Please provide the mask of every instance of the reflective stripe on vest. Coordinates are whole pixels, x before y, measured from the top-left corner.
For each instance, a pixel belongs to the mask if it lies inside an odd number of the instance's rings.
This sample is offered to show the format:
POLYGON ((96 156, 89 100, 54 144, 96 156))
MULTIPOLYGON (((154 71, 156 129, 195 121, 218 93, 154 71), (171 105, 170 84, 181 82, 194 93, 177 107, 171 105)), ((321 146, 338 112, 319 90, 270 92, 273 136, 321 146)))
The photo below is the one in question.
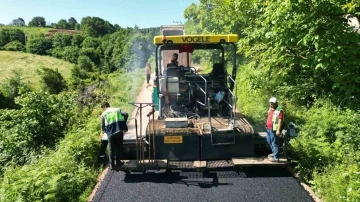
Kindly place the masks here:
POLYGON ((105 112, 104 111, 105 127, 113 123, 120 121, 125 121, 123 115, 121 114, 121 110, 118 108, 107 108, 105 112))
POLYGON ((273 123, 272 127, 273 131, 275 131, 279 128, 277 128, 279 123, 279 119, 278 117, 280 113, 282 110, 279 106, 278 106, 274 112, 272 119, 272 123, 273 123))

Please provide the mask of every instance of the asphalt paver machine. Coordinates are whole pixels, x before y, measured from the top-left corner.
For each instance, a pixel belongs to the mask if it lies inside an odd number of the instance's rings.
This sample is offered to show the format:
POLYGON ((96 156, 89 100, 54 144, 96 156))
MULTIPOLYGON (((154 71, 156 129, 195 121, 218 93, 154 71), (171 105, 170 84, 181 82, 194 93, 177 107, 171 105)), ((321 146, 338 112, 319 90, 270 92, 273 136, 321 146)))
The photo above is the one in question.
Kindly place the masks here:
MULTIPOLYGON (((287 158, 281 158, 279 162, 272 162, 267 158, 267 154, 271 153, 267 144, 265 131, 256 131, 243 115, 236 110, 236 94, 237 88, 235 80, 237 71, 236 56, 236 44, 239 36, 232 34, 225 35, 194 35, 154 36, 156 67, 155 72, 156 76, 153 87, 152 102, 146 103, 131 103, 139 108, 140 119, 136 117, 134 139, 124 142, 123 157, 125 164, 118 169, 128 172, 133 171, 162 170, 181 170, 188 169, 203 170, 241 166, 266 165, 283 166, 288 163, 287 158), (190 63, 193 51, 218 50, 219 54, 216 61, 210 61, 212 69, 209 73, 200 73, 198 68, 192 67, 190 63), (187 54, 187 64, 179 66, 163 65, 163 60, 169 58, 161 58, 163 51, 175 51, 187 54), (152 109, 147 117, 141 116, 141 110, 146 106, 152 109), (137 128, 143 124, 146 128, 145 133, 140 135, 141 131, 137 128), (233 68, 229 72, 226 66, 229 62, 233 68), (224 60, 231 58, 230 62, 224 60)), ((286 152, 286 134, 281 139, 282 152, 286 152)))

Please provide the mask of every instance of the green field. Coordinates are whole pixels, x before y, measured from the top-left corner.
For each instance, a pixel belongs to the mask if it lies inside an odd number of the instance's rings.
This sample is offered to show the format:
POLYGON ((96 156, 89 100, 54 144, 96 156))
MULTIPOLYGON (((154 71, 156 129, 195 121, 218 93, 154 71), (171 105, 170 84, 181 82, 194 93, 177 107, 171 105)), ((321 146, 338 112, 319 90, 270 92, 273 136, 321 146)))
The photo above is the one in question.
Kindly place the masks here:
POLYGON ((34 35, 45 34, 50 30, 54 28, 42 27, 27 27, 11 26, 2 26, 1 28, 0 26, 0 30, 4 28, 9 29, 20 29, 24 31, 26 35, 30 35, 28 36, 34 35))
POLYGON ((30 82, 31 86, 35 88, 39 87, 40 78, 36 71, 36 70, 42 68, 40 67, 45 67, 54 69, 58 68, 59 72, 62 74, 65 79, 69 78, 73 64, 62 60, 47 56, 41 56, 27 53, 7 51, 0 51, 0 70, 1 74, 0 79, 0 84, 4 84, 9 77, 13 74, 12 70, 20 70, 21 76, 25 82, 30 82))

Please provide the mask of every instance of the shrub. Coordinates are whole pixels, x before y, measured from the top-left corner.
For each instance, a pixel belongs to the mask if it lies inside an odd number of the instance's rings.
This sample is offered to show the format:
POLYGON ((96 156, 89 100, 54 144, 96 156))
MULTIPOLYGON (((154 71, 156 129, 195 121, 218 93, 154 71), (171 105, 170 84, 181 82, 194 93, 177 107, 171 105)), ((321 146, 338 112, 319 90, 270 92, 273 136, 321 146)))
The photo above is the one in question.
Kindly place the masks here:
POLYGON ((63 59, 69 62, 76 64, 78 60, 80 52, 80 49, 76 47, 72 46, 68 46, 63 49, 63 59))
POLYGON ((97 38, 91 37, 86 37, 82 43, 81 46, 83 48, 88 48, 97 49, 101 44, 101 40, 97 38))
POLYGON ((72 46, 79 48, 80 48, 82 43, 84 39, 84 38, 81 34, 77 34, 73 36, 72 41, 72 46))
POLYGON ((100 49, 96 49, 96 50, 92 48, 82 48, 80 52, 80 56, 87 56, 91 61, 97 65, 101 64, 100 63, 101 53, 100 49))
POLYGON ((19 29, 9 29, 3 28, 5 29, 0 29, 0 47, 4 46, 9 43, 14 41, 18 41, 23 44, 25 44, 25 35, 24 31, 23 31, 19 29))
POLYGON ((0 187, 0 200, 5 202, 8 201, 38 201, 42 200, 49 201, 72 201, 77 202, 84 191, 89 190, 88 187, 93 187, 96 182, 97 171, 96 164, 96 158, 99 147, 98 140, 98 127, 97 118, 92 118, 86 125, 82 125, 84 129, 77 129, 70 133, 65 139, 61 141, 56 151, 46 156, 35 163, 30 165, 26 165, 22 167, 9 167, 4 174, 4 180, 0 187))
POLYGON ((337 164, 326 168, 324 172, 320 173, 321 172, 315 172, 313 181, 315 190, 321 195, 324 200, 329 202, 346 201, 360 201, 360 164, 350 164, 352 165, 347 164, 343 165, 341 164, 337 164))
MULTIPOLYGON (((101 170, 97 166, 97 158, 100 146, 99 141, 99 119, 100 111, 96 109, 89 114, 90 110, 81 112, 75 110, 71 124, 71 128, 65 137, 59 143, 56 150, 45 155, 40 159, 32 164, 26 165, 21 167, 15 166, 11 166, 7 167, 1 180, 0 191, 0 201, 67 201, 86 201, 96 183, 96 178, 101 170)), ((126 111, 131 112, 133 107, 127 103, 133 100, 138 92, 144 80, 144 75, 142 70, 133 72, 113 74, 107 78, 110 83, 111 88, 101 89, 102 92, 111 93, 111 95, 118 95, 125 99, 121 100, 116 96, 110 100, 111 105, 120 107, 126 111), (135 78, 130 82, 124 82, 130 78, 135 78)), ((67 111, 64 109, 59 109, 59 111, 67 111)), ((71 110, 72 106, 66 107, 71 110)), ((0 148, 2 142, 0 140, 0 148)))
POLYGON ((66 89, 66 83, 63 77, 58 71, 58 69, 54 70, 49 68, 41 68, 41 70, 37 70, 41 78, 40 83, 41 81, 42 87, 45 91, 51 92, 49 93, 53 94, 57 94, 66 89))
POLYGON ((61 59, 63 59, 64 55, 64 51, 63 48, 57 47, 52 49, 51 50, 51 56, 61 59))
POLYGON ((21 42, 17 41, 13 41, 5 45, 5 50, 12 51, 25 51, 25 47, 21 42))
POLYGON ((28 162, 34 157, 41 155, 43 148, 53 148, 60 139, 64 137, 69 122, 74 112, 72 95, 70 93, 61 95, 51 95, 45 92, 40 91, 38 92, 29 92, 19 96, 15 100, 16 104, 22 107, 18 110, 1 110, 0 117, 0 142, 3 142, 0 146, 0 165, 2 166, 6 165, 10 161, 19 165, 23 165, 28 162))
POLYGON ((61 33, 58 33, 56 34, 52 37, 52 43, 54 47, 58 47, 62 48, 67 46, 71 46, 73 37, 74 36, 61 33))
POLYGON ((48 51, 52 48, 52 44, 50 40, 43 37, 37 37, 39 38, 34 38, 28 41, 26 45, 27 52, 40 55, 44 55, 48 54, 48 51))

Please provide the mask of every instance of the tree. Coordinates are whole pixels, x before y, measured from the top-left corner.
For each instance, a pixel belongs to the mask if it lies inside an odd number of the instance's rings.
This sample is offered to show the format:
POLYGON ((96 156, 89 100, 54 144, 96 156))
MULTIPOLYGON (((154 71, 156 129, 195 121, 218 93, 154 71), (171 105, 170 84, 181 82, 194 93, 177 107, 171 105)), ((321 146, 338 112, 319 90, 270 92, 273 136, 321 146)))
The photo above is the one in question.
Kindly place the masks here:
POLYGON ((14 41, 18 41, 22 43, 23 44, 25 44, 25 32, 20 29, 7 29, 5 28, 0 30, 0 47, 1 47, 9 43, 14 41))
POLYGON ((19 17, 18 20, 22 21, 25 25, 26 24, 24 20, 25 19, 23 19, 19 17))
POLYGON ((52 38, 52 41, 53 47, 60 47, 62 48, 67 46, 71 46, 72 42, 72 40, 73 36, 71 35, 60 33, 55 34, 52 38))
POLYGON ((80 49, 77 47, 72 46, 68 46, 63 49, 63 59, 66 61, 76 64, 78 60, 78 58, 80 54, 80 49))
POLYGON ((25 92, 30 91, 30 87, 29 87, 28 83, 25 83, 23 77, 22 73, 18 70, 12 70, 12 74, 11 74, 10 78, 7 78, 5 83, 6 84, 2 85, 3 94, 7 99, 6 107, 11 108, 18 108, 19 106, 15 104, 15 98, 20 95, 20 92, 25 92))
POLYGON ((13 41, 9 43, 4 46, 5 50, 12 51, 25 51, 25 47, 24 44, 20 43, 22 42, 17 41, 13 41))
POLYGON ((69 29, 70 27, 70 26, 66 20, 65 19, 61 19, 61 21, 60 19, 56 26, 57 28, 62 29, 69 29))
POLYGON ((37 70, 37 71, 40 76, 41 80, 40 80, 42 87, 45 91, 47 91, 52 94, 57 94, 66 89, 66 83, 63 77, 58 71, 58 69, 54 70, 49 68, 42 67, 41 70, 37 70))
POLYGON ((101 51, 100 49, 96 49, 96 50, 92 48, 82 48, 80 51, 80 56, 86 56, 93 62, 97 65, 101 64, 100 63, 101 55, 101 51))
POLYGON ((52 44, 50 40, 43 37, 37 37, 39 38, 34 38, 29 40, 26 45, 27 52, 35 54, 44 55, 48 54, 48 51, 52 48, 52 44))
POLYGON ((101 44, 101 40, 97 38, 91 37, 86 37, 83 41, 81 45, 82 48, 90 48, 97 49, 101 44))
POLYGON ((84 37, 80 34, 75 34, 77 35, 73 35, 72 42, 72 46, 74 46, 80 48, 82 43, 83 43, 84 39, 84 37))
POLYGON ((262 8, 252 26, 244 29, 245 36, 239 43, 240 51, 253 61, 251 65, 255 69, 261 68, 261 77, 259 74, 254 80, 264 86, 268 86, 271 91, 280 93, 286 97, 290 97, 295 101, 304 105, 312 105, 316 99, 323 97, 331 98, 335 103, 339 103, 346 97, 359 94, 360 90, 356 86, 360 85, 360 69, 358 65, 360 61, 359 53, 360 49, 358 42, 360 38, 358 33, 354 32, 342 15, 346 12, 341 5, 345 5, 347 1, 332 1, 318 2, 314 0, 308 0, 299 2, 274 2, 266 4, 253 4, 251 10, 262 8), (279 86, 271 81, 276 81, 287 85, 279 86))
POLYGON ((77 24, 78 24, 76 19, 73 17, 72 17, 68 19, 69 29, 75 30, 77 24))
POLYGON ((99 37, 103 36, 107 34, 110 34, 115 32, 115 30, 114 26, 107 21, 104 20, 98 17, 83 17, 81 21, 81 30, 87 35, 93 37, 99 37))
POLYGON ((44 27, 46 26, 46 22, 44 17, 38 16, 34 17, 33 17, 31 21, 28 24, 28 26, 39 27, 44 27))
POLYGON ((114 27, 116 31, 118 31, 122 28, 117 24, 114 24, 114 27))

